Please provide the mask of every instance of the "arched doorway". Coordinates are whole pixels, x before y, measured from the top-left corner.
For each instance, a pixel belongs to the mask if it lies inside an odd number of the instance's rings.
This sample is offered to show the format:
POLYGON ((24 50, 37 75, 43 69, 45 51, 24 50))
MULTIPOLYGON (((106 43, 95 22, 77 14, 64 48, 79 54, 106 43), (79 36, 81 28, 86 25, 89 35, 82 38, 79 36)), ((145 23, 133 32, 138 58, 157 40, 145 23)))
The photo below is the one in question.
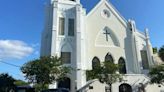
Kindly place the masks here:
POLYGON ((94 57, 92 61, 92 69, 95 69, 96 67, 100 67, 100 62, 99 58, 95 57, 94 57))
POLYGON ((108 61, 114 63, 113 57, 108 53, 107 54, 105 57, 105 61, 108 61))
POLYGON ((71 82, 70 78, 67 78, 67 77, 63 79, 58 82, 58 88, 65 88, 70 90, 71 86, 71 82))
POLYGON ((120 85, 119 88, 119 92, 132 92, 132 87, 128 84, 124 83, 120 85))
POLYGON ((119 66, 119 73, 122 74, 126 74, 127 73, 126 69, 126 65, 125 60, 121 57, 118 62, 119 66))

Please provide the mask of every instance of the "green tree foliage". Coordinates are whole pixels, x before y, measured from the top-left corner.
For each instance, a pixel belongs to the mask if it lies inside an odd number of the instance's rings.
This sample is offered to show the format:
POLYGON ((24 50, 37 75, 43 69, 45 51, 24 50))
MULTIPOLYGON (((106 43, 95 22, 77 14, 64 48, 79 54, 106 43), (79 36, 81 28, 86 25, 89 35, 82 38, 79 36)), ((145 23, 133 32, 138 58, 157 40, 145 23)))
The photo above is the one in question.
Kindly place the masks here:
POLYGON ((101 69, 102 68, 99 63, 95 63, 95 64, 92 70, 86 71, 87 79, 88 80, 96 79, 100 77, 101 69))
POLYGON ((109 61, 105 61, 102 65, 98 65, 92 70, 87 71, 87 78, 88 80, 95 79, 100 79, 98 80, 102 83, 105 83, 109 86, 110 90, 110 92, 111 92, 111 88, 112 84, 116 82, 117 81, 118 81, 122 80, 122 76, 121 75, 116 73, 118 71, 119 67, 120 66, 109 61))
POLYGON ((13 83, 17 86, 25 86, 29 85, 29 83, 21 80, 17 80, 13 83))
POLYGON ((153 49, 153 53, 156 54, 158 51, 157 47, 154 47, 153 49))
POLYGON ((161 58, 163 62, 164 60, 164 45, 159 49, 159 53, 158 53, 160 58, 161 58))
POLYGON ((50 84, 55 81, 61 79, 65 77, 67 73, 69 73, 71 68, 69 67, 64 66, 61 61, 61 59, 56 56, 54 57, 48 56, 44 56, 46 57, 42 57, 38 59, 33 60, 24 64, 21 68, 21 70, 25 75, 26 79, 28 79, 30 83, 34 83, 35 84, 41 85, 41 88, 43 88, 48 84, 50 84))
POLYGON ((160 84, 164 83, 164 65, 157 65, 153 67, 150 69, 149 75, 151 80, 151 83, 155 83, 160 84))
POLYGON ((118 81, 118 78, 120 80, 121 79, 121 75, 116 73, 119 69, 119 65, 113 63, 108 61, 106 61, 105 63, 104 61, 104 66, 102 68, 102 74, 105 76, 101 78, 103 82, 105 82, 110 85, 113 83, 116 83, 114 82, 118 81))
POLYGON ((48 88, 48 84, 47 83, 44 87, 40 84, 36 84, 32 86, 35 88, 35 92, 40 92, 41 89, 46 89, 48 88), (42 87, 43 87, 44 88, 42 88, 42 87))
POLYGON ((14 81, 16 80, 14 78, 6 73, 2 73, 1 75, 0 73, 0 92, 9 92, 10 90, 15 88, 14 81))

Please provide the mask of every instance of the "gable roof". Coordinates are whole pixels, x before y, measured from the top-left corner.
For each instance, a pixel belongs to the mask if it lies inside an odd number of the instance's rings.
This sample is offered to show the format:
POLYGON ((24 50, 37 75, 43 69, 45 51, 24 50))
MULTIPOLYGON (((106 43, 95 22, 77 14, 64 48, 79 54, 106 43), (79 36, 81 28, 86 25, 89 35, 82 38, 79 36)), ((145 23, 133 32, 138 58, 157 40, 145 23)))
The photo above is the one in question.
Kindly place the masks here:
POLYGON ((91 15, 92 13, 96 11, 98 7, 99 7, 103 4, 105 4, 117 18, 124 26, 127 26, 127 21, 118 11, 109 1, 105 0, 101 0, 87 13, 87 17, 91 15))

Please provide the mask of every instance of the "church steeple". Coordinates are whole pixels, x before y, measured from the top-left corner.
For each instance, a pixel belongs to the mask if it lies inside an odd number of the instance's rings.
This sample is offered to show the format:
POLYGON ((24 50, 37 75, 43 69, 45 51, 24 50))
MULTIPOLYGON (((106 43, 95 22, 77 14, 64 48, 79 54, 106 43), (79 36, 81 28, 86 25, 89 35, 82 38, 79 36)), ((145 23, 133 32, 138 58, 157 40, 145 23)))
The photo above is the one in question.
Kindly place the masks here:
MULTIPOLYGON (((86 76, 84 75, 86 70, 85 62, 86 60, 81 58, 85 57, 85 54, 83 54, 85 43, 83 40, 85 38, 83 35, 85 31, 84 32, 86 12, 85 10, 80 3, 80 0, 49 0, 48 8, 47 10, 45 31, 43 32, 42 41, 42 56, 48 55, 55 56, 57 55, 58 56, 62 58, 65 58, 62 56, 68 56, 68 59, 66 60, 65 64, 69 65, 76 71, 71 71, 72 74, 71 74, 69 78, 70 80, 69 84, 71 88, 67 88, 70 89, 70 92, 74 92, 82 87, 86 84, 86 76)), ((58 86, 54 83, 49 86, 49 87, 54 89, 55 88, 58 86)), ((57 84, 61 84, 59 83, 57 83, 57 84)))

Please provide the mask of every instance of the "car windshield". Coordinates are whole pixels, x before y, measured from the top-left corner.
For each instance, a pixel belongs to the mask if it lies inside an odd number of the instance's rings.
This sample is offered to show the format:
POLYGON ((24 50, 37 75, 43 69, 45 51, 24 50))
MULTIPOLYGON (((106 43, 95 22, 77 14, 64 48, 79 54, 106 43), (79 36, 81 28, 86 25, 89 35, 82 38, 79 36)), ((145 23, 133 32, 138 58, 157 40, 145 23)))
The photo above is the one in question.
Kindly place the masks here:
POLYGON ((64 89, 50 89, 42 91, 43 92, 70 92, 68 90, 64 89))

